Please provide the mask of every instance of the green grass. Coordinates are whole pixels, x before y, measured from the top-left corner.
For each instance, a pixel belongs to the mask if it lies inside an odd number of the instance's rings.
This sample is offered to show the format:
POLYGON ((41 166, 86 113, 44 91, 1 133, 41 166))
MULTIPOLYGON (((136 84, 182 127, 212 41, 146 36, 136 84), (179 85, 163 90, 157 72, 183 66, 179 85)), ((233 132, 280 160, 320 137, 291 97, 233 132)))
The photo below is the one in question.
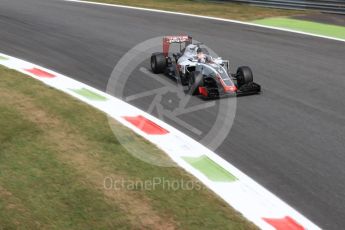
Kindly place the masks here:
POLYGON ((289 29, 320 35, 332 37, 341 39, 345 39, 345 27, 339 26, 320 23, 301 20, 285 18, 266 18, 268 19, 264 19, 253 21, 257 24, 270 26, 289 29))
POLYGON ((146 1, 138 0, 88 0, 90 1, 124 5, 149 8, 187 13, 208 16, 230 19, 243 20, 245 21, 271 17, 300 15, 302 11, 288 10, 283 10, 252 6, 246 4, 226 3, 216 3, 204 0, 203 1, 183 0, 144 0, 146 1))
MULTIPOLYGON (((257 228, 180 168, 164 168, 151 165, 132 157, 117 141, 110 128, 106 116, 102 113, 56 90, 50 88, 35 80, 14 71, 0 67, 0 215, 0 227, 6 229, 164 229, 169 228, 184 229, 256 229, 257 228), (104 187, 104 178, 133 182, 153 181, 155 177, 167 181, 179 181, 179 183, 190 181, 198 185, 193 190, 179 189, 168 189, 161 186, 146 190, 139 185, 132 188, 109 189, 104 187)), ((165 154, 140 137, 115 122, 115 127, 123 132, 133 144, 137 144, 161 158, 167 158, 165 154)))

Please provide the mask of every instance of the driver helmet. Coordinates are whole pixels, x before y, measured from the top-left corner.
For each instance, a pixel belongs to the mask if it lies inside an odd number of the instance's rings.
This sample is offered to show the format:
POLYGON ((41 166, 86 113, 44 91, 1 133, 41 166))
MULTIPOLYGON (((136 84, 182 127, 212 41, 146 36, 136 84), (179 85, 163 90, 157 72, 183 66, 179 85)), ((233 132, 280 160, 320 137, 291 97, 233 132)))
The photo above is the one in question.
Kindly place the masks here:
POLYGON ((202 48, 198 47, 197 52, 198 53, 203 53, 203 52, 202 48))
POLYGON ((206 56, 203 51, 202 48, 198 47, 197 52, 197 56, 198 62, 205 63, 206 61, 206 56))

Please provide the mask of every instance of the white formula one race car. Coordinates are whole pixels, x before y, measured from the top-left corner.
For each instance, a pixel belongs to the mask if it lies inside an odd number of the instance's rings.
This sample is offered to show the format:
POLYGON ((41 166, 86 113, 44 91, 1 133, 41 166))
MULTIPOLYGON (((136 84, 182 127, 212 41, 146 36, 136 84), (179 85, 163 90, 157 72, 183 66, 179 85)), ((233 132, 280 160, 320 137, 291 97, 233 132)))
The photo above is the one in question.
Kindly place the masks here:
POLYGON ((254 82, 253 81, 253 75, 251 69, 246 66, 239 67, 235 73, 231 74, 230 71, 229 61, 219 57, 215 58, 210 56, 207 49, 200 43, 193 44, 191 36, 165 36, 163 39, 163 52, 153 53, 151 57, 151 69, 156 74, 164 73, 166 75, 175 79, 184 86, 187 86, 189 92, 194 95, 199 95, 205 98, 217 98, 227 96, 238 96, 256 94, 260 93, 261 89, 260 85, 254 82), (169 53, 170 45, 174 43, 179 44, 179 52, 175 53, 169 53))

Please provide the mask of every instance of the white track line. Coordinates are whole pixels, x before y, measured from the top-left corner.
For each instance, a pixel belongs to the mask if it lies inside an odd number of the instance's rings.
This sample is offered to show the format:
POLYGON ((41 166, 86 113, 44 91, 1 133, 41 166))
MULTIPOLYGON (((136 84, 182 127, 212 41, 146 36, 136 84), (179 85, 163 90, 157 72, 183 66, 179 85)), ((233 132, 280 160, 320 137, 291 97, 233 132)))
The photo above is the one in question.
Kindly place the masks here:
POLYGON ((333 40, 343 42, 345 42, 345 39, 341 39, 333 37, 321 35, 294 30, 269 26, 261 25, 253 23, 234 20, 215 17, 198 15, 185 13, 170 11, 160 10, 148 8, 136 7, 129 6, 123 5, 111 4, 95 2, 76 0, 64 0, 62 1, 71 2, 95 5, 107 6, 121 8, 137 10, 152 12, 169 14, 185 16, 214 20, 232 23, 240 24, 244 25, 257 27, 264 28, 281 31, 289 32, 299 34, 316 37, 320 38, 333 40))

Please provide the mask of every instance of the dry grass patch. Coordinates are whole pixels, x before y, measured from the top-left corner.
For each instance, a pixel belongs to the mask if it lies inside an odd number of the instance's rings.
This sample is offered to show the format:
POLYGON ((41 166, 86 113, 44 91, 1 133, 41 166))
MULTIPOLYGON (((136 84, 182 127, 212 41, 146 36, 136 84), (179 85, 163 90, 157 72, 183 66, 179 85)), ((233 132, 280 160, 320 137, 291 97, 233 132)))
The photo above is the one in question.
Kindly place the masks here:
POLYGON ((265 18, 270 17, 287 16, 300 15, 304 14, 304 12, 293 10, 286 10, 267 8, 254 6, 246 4, 228 3, 226 2, 222 3, 218 3, 210 1, 176 0, 147 0, 143 1, 139 0, 88 0, 90 1, 124 5, 148 8, 156 9, 179 12, 201 15, 208 16, 230 19, 247 21, 265 18))

